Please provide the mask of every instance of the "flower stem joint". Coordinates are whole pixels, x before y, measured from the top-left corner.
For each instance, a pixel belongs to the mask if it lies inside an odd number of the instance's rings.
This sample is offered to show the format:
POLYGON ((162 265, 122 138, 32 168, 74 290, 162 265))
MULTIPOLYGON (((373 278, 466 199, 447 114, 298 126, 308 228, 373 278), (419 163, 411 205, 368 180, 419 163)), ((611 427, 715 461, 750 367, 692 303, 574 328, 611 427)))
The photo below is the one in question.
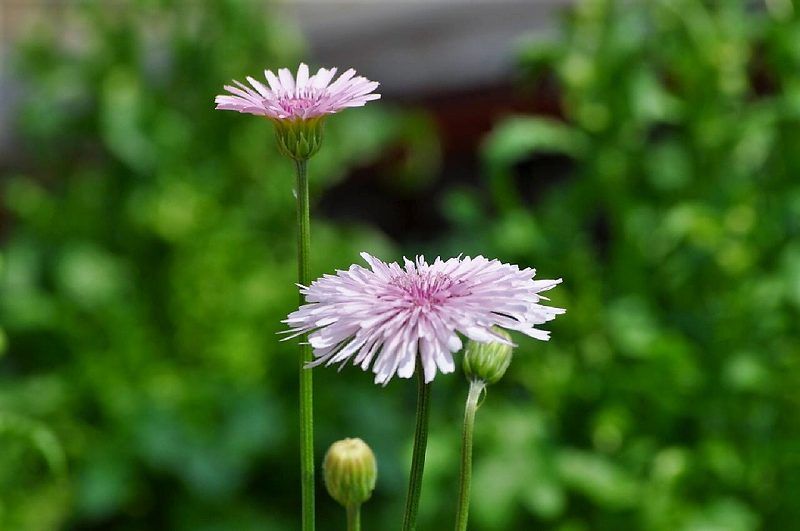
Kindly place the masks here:
POLYGON ((493 342, 486 343, 469 340, 464 353, 463 366, 464 373, 470 381, 482 381, 489 385, 494 384, 502 378, 511 362, 513 349, 510 336, 504 330, 494 327, 492 332, 506 339, 508 343, 493 342))
POLYGON ((374 454, 368 445, 358 438, 346 438, 332 444, 325 457, 323 467, 325 485, 331 497, 344 507, 360 506, 370 498, 375 487, 377 476, 377 463, 374 454))
POLYGON ((306 161, 321 148, 323 133, 324 117, 314 117, 316 118, 284 120, 276 119, 271 120, 275 126, 277 142, 280 152, 296 161, 306 161))

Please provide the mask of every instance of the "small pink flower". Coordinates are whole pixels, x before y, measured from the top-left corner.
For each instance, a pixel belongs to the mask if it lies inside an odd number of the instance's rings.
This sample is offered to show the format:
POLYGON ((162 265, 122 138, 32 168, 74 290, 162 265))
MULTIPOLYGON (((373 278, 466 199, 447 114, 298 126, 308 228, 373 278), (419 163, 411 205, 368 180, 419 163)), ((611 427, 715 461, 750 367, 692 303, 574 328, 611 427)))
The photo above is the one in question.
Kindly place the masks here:
POLYGON ((561 280, 533 280, 536 271, 479 257, 452 258, 445 261, 438 258, 430 265, 420 256, 413 262, 405 258, 405 268, 395 262, 388 264, 366 253, 361 254, 371 269, 356 265, 332 275, 326 275, 300 290, 308 302, 289 315, 284 322, 290 326, 291 338, 309 332, 308 340, 314 350, 315 361, 309 365, 345 363, 348 359, 365 370, 372 365, 376 383, 386 384, 395 374, 404 379, 414 375, 417 356, 421 358, 425 381, 432 382, 438 370, 444 373, 454 372, 455 367, 452 355, 462 349, 461 334, 474 341, 510 343, 491 330, 493 326, 518 331, 536 339, 547 340, 550 333, 534 327, 553 319, 566 310, 538 304, 546 298, 538 294, 559 284, 561 280))
POLYGON ((337 69, 320 68, 316 74, 310 76, 307 64, 300 63, 295 79, 287 68, 279 69, 277 77, 271 70, 264 70, 268 86, 251 77, 246 77, 251 86, 233 80, 236 86, 227 85, 223 88, 231 94, 219 95, 215 97, 216 109, 231 110, 265 116, 274 120, 305 120, 336 113, 345 108, 363 106, 369 101, 379 99, 380 95, 372 92, 380 85, 361 76, 355 77, 355 70, 349 69, 332 82, 337 69))

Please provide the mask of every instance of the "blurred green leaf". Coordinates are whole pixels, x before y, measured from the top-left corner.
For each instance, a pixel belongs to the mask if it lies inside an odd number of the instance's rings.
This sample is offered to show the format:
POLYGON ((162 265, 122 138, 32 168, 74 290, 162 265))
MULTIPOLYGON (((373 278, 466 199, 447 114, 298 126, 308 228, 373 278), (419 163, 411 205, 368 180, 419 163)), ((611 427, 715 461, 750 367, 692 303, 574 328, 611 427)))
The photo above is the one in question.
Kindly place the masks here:
POLYGON ((585 139, 581 132, 564 123, 549 119, 533 117, 518 116, 508 119, 495 129, 487 139, 483 148, 485 158, 490 165, 510 165, 532 155, 539 153, 559 153, 577 157, 581 156, 585 147, 585 139))
POLYGON ((633 477, 612 462, 587 452, 565 449, 558 454, 557 468, 564 482, 569 486, 580 492, 596 502, 614 509, 632 507, 637 504, 637 498, 640 487, 633 477))

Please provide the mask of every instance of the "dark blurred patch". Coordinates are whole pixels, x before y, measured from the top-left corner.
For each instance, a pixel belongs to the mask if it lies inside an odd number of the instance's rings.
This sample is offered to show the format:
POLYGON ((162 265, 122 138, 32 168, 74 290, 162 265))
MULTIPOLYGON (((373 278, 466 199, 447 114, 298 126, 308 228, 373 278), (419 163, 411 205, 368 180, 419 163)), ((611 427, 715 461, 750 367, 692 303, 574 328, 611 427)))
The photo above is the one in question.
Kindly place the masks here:
MULTIPOLYGON (((399 186, 392 179, 410 153, 399 146, 389 150, 372 164, 355 169, 339 184, 327 190, 318 206, 319 214, 332 219, 370 223, 380 228, 393 239, 405 245, 417 242, 433 242, 448 231, 448 221, 442 213, 442 202, 453 185, 484 188, 483 163, 479 155, 482 142, 495 125, 508 116, 525 113, 558 114, 558 98, 551 83, 541 82, 534 91, 526 87, 506 85, 430 96, 420 99, 403 100, 398 103, 422 110, 432 118, 441 148, 441 161, 435 176, 429 184, 412 188, 399 186)), ((514 169, 514 179, 526 201, 531 205, 542 197, 547 186, 555 186, 570 173, 570 159, 554 154, 534 156, 519 163, 514 169), (548 175, 545 186, 536 178, 539 174, 548 175)))

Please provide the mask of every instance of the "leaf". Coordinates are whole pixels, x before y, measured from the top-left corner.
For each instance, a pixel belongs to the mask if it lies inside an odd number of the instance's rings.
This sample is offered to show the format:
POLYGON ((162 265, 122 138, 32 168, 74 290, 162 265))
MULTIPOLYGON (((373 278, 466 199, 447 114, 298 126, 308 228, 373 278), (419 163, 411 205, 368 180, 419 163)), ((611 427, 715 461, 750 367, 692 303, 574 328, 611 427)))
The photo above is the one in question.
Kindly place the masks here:
POLYGON ((625 470, 614 462, 600 456, 574 449, 566 449, 559 454, 557 460, 557 466, 564 483, 583 494, 593 501, 606 507, 623 508, 633 507, 637 505, 640 486, 636 480, 625 470))
POLYGON ((576 129, 562 122, 547 118, 537 117, 516 116, 505 121, 490 134, 483 148, 484 157, 490 166, 500 165, 505 166, 510 165, 536 153, 557 153, 579 158, 585 150, 587 141, 583 134, 576 129))
POLYGON ((0 412, 0 434, 15 436, 25 440, 40 453, 46 462, 51 472, 58 478, 63 478, 67 471, 67 460, 61 443, 52 431, 43 424, 32 419, 7 412, 0 412))

